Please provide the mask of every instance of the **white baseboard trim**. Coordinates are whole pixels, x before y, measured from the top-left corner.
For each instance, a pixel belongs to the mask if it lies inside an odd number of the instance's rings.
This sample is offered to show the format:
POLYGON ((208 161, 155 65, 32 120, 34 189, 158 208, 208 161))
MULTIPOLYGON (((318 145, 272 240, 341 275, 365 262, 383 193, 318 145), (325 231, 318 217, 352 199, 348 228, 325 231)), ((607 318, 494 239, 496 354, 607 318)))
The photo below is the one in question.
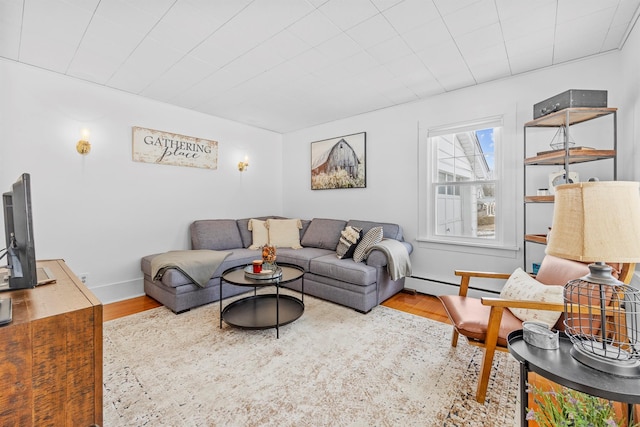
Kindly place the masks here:
MULTIPOLYGON (((436 296, 443 295, 456 295, 459 291, 459 285, 444 282, 436 281, 425 278, 412 276, 405 279, 405 288, 414 290, 420 293, 436 296)), ((468 293, 469 296, 478 297, 496 297, 497 294, 493 292, 480 290, 470 289, 468 293)))
POLYGON ((99 286, 89 288, 100 301, 104 304, 106 304, 124 300, 144 295, 143 278, 99 286))

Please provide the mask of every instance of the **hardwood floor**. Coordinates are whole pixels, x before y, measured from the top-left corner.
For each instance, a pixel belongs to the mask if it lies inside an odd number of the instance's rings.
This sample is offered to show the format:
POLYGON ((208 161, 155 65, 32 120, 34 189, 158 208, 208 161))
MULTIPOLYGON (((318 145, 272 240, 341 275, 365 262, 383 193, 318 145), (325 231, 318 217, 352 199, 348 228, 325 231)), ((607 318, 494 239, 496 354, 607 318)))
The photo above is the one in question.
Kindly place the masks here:
MULTIPOLYGON (((433 296, 422 294, 416 294, 400 292, 383 303, 382 305, 438 321, 449 323, 447 316, 439 300, 433 296)), ((122 301, 104 305, 103 310, 103 318, 105 322, 111 320, 155 308, 162 305, 148 296, 142 296, 122 301)))

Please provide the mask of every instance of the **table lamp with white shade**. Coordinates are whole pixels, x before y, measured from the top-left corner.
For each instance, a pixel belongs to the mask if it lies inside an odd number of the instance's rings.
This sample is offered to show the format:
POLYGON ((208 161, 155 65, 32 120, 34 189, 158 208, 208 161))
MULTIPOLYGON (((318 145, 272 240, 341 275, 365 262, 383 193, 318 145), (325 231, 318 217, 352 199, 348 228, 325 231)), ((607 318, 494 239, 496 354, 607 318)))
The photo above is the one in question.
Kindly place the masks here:
POLYGON ((609 264, 640 262, 640 186, 639 182, 612 181, 608 182, 588 182, 556 186, 553 221, 546 250, 547 254, 567 259, 589 263, 590 274, 566 284, 564 290, 565 311, 564 330, 573 343, 572 356, 587 366, 603 371, 624 376, 640 377, 640 291, 618 280, 612 274, 613 270, 609 264))

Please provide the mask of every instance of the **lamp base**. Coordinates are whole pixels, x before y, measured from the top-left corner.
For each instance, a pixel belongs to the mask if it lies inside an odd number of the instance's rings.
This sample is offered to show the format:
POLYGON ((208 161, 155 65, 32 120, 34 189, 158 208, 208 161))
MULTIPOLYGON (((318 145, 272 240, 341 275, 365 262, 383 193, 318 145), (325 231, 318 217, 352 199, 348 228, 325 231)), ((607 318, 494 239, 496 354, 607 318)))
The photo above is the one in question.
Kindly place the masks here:
MULTIPOLYGON (((624 377, 640 377, 640 360, 636 359, 613 359, 599 355, 586 350, 580 347, 578 343, 574 343, 570 353, 573 358, 585 365, 597 370, 624 377)), ((616 348, 615 352, 620 352, 620 349, 616 348)), ((607 352, 603 349, 603 353, 607 352)))

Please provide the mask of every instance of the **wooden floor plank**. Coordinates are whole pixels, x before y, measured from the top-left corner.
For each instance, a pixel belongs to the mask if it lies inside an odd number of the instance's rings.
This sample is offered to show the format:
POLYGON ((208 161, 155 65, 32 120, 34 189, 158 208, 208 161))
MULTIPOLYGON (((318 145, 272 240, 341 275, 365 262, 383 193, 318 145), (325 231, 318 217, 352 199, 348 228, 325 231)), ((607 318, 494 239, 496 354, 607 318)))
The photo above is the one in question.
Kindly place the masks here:
MULTIPOLYGON (((438 298, 428 295, 417 293, 416 294, 400 292, 383 303, 382 305, 402 311, 434 320, 449 323, 447 316, 438 298)), ((153 299, 145 295, 145 296, 138 297, 104 305, 103 312, 103 318, 105 322, 111 320, 158 307, 162 305, 153 299)))

